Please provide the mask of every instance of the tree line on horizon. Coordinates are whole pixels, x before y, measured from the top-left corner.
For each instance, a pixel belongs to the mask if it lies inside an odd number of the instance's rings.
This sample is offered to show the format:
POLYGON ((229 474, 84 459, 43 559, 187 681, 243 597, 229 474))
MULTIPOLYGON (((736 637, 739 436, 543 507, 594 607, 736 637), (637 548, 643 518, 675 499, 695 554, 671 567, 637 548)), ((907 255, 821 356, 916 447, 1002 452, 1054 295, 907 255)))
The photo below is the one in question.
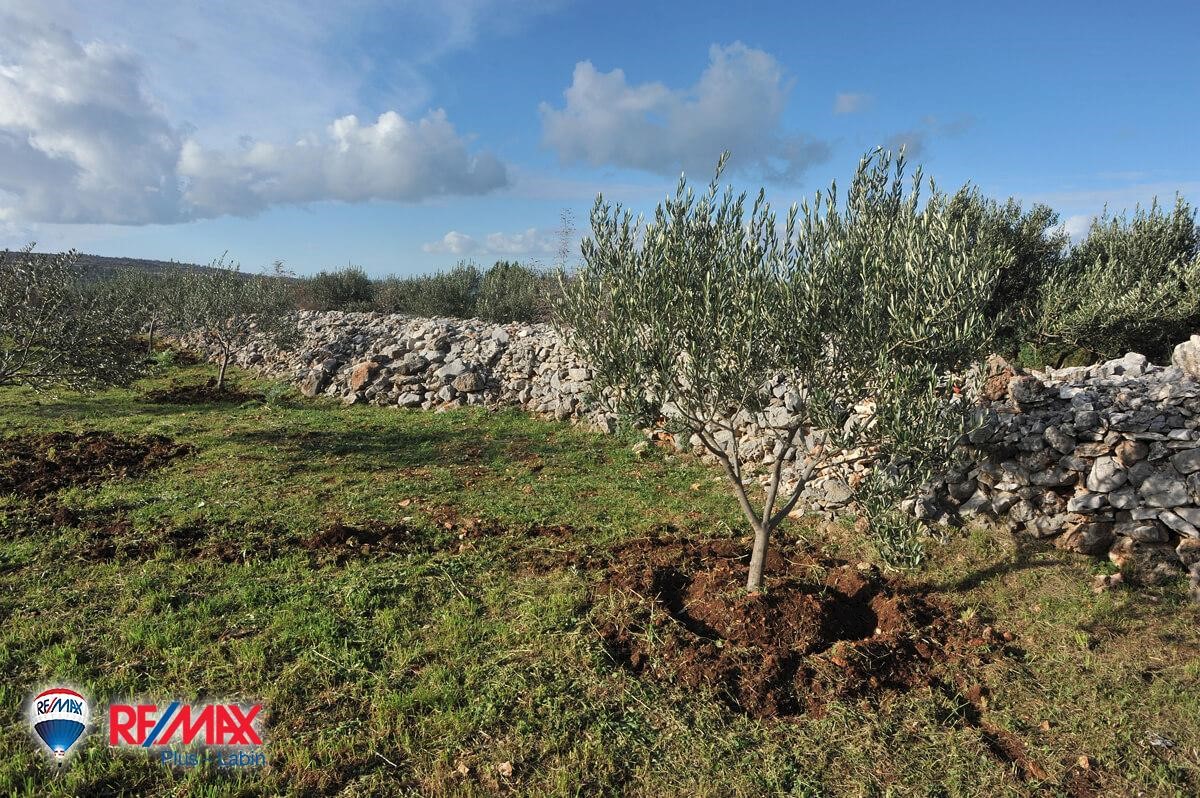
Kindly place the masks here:
MULTIPOLYGON (((486 268, 467 260, 430 274, 374 278, 354 264, 298 278, 277 263, 268 274, 249 273, 223 256, 206 266, 91 256, 73 252, 55 255, 36 253, 32 245, 20 251, 0 253, 0 296, 5 314, 0 323, 0 385, 23 369, 35 380, 90 381, 87 369, 73 360, 90 361, 111 380, 119 381, 126 370, 111 359, 116 350, 110 336, 149 335, 170 325, 199 324, 198 304, 239 317, 303 310, 369 312, 481 319, 496 322, 551 322, 562 319, 563 291, 582 270, 569 266, 570 218, 565 215, 557 264, 549 269, 537 263, 501 260, 486 268), (61 341, 69 337, 81 342, 95 340, 93 355, 76 358, 61 341), (56 351, 52 361, 31 371, 28 364, 36 351, 56 351), (222 293, 221 301, 196 299, 207 293, 222 293)), ((1136 350, 1161 363, 1173 344, 1200 328, 1200 230, 1195 209, 1180 195, 1169 208, 1155 201, 1148 207, 1097 216, 1084 239, 1073 243, 1054 208, 1038 203, 1026 208, 1014 199, 998 202, 970 185, 953 194, 931 191, 924 211, 960 231, 967 245, 979 251, 1009 251, 980 309, 990 325, 990 348, 1026 366, 1084 364, 1136 350)), ((667 265, 684 253, 661 253, 667 265)))
MULTIPOLYGON (((1013 198, 1000 203, 969 186, 952 195, 936 193, 928 201, 941 209, 947 224, 961 227, 968 243, 981 250, 993 246, 1012 251, 1012 260, 1000 269, 982 311, 994 325, 992 341, 995 351, 1029 366, 1084 364, 1136 350, 1159 362, 1168 356, 1172 345, 1200 327, 1200 266, 1200 230, 1195 209, 1180 195, 1169 208, 1155 201, 1148 207, 1118 214, 1107 211, 1092 221, 1087 236, 1074 243, 1064 230, 1059 213, 1041 202, 1026 208, 1013 198)), ((497 322, 552 321, 561 299, 560 271, 570 281, 575 270, 564 267, 565 259, 555 268, 503 260, 486 269, 465 260, 448 269, 420 276, 372 278, 361 267, 348 266, 297 279, 297 306, 307 310, 400 313, 422 316, 475 317, 497 322)))

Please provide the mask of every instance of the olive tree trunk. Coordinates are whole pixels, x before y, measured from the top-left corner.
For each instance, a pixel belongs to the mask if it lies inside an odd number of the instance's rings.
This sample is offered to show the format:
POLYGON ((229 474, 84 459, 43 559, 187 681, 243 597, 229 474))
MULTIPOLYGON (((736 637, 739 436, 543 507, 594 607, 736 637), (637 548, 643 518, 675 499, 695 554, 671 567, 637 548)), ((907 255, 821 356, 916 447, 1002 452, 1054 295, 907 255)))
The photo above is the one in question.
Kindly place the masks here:
POLYGON ((760 524, 754 524, 754 540, 746 585, 747 592, 757 592, 761 590, 763 574, 770 537, 772 530, 760 524))
POLYGON ((227 345, 223 345, 220 363, 215 388, 217 392, 223 391, 224 386, 224 382, 228 364, 231 356, 231 348, 227 345))

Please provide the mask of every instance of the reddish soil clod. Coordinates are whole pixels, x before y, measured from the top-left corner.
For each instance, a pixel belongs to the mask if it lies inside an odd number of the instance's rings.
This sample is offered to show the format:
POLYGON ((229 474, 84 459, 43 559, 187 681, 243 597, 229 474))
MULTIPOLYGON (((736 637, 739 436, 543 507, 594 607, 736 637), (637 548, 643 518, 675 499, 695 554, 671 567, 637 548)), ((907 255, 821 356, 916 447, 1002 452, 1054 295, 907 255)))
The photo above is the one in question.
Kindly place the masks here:
POLYGON ((1004 647, 1000 635, 959 619, 953 610, 912 584, 883 576, 874 569, 778 551, 767 561, 768 590, 753 595, 744 592, 746 547, 735 541, 687 542, 638 541, 615 553, 602 589, 614 597, 617 608, 601 629, 608 652, 617 662, 640 674, 692 688, 711 687, 732 709, 759 717, 782 717, 819 709, 829 699, 862 698, 890 690, 907 690, 935 683, 946 664, 966 660, 983 661, 992 650, 1004 647))

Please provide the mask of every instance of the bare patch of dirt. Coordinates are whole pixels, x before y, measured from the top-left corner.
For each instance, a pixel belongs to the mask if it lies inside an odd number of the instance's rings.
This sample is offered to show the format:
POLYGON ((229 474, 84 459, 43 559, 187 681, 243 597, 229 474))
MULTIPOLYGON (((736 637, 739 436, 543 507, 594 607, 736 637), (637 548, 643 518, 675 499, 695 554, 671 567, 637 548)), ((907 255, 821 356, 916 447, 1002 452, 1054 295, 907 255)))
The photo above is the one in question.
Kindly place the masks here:
POLYGON ((82 551, 83 559, 90 561, 111 562, 115 561, 145 559, 151 557, 159 547, 161 541, 155 536, 138 534, 127 517, 120 514, 106 519, 90 519, 80 522, 80 526, 85 532, 86 536, 82 551))
POLYGON ((960 620, 953 609, 904 580, 885 577, 872 567, 819 559, 799 552, 776 549, 767 561, 768 591, 749 595, 744 589, 748 545, 732 540, 697 542, 644 539, 615 549, 600 590, 614 596, 617 610, 601 627, 606 647, 613 659, 638 674, 692 688, 712 687, 732 709, 758 717, 785 717, 819 709, 830 700, 855 699, 934 685, 949 663, 980 663, 1005 650, 1007 639, 986 626, 960 620))
POLYGON ((1102 794, 1103 779, 1102 772, 1096 762, 1084 756, 1069 764, 1062 782, 1062 786, 1067 795, 1073 798, 1093 798, 1102 794))
POLYGON ((0 517, 0 539, 11 539, 27 534, 30 529, 45 527, 77 526, 80 515, 75 511, 58 503, 52 495, 31 501, 8 509, 4 515, 0 517))
POLYGON ((205 384, 175 385, 165 389, 148 392, 143 397, 145 401, 158 404, 242 404, 248 402, 265 402, 265 394, 254 392, 246 392, 227 386, 217 391, 215 379, 210 378, 205 384))
POLYGON ((174 459, 193 452, 192 446, 178 444, 163 436, 127 439, 103 432, 63 433, 44 435, 14 437, 0 441, 0 492, 14 493, 32 497, 41 497, 68 486, 92 484, 112 479, 133 476, 162 466, 174 459))
POLYGON ((332 561, 340 565, 353 557, 412 551, 415 533, 407 524, 373 524, 365 526, 351 526, 339 522, 317 532, 300 543, 303 548, 313 553, 319 562, 332 561))

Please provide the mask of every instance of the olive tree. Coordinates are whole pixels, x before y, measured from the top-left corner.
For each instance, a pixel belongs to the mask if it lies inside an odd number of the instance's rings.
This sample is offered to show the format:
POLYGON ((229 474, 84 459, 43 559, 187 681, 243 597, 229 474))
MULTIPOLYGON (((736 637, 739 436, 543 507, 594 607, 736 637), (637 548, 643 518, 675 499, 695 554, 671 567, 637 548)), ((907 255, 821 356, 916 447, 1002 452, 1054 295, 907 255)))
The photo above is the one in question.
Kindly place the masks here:
POLYGON ((485 272, 480 282, 474 315, 489 321, 504 323, 514 321, 531 322, 544 320, 552 285, 556 285, 552 275, 534 266, 511 261, 498 261, 485 272))
POLYGON ((104 287, 128 309, 134 328, 146 334, 147 338, 146 354, 151 357, 154 352, 155 336, 171 324, 178 314, 185 278, 185 271, 194 267, 180 265, 170 271, 156 272, 132 268, 121 269, 104 280, 104 287))
POLYGON ((0 252, 0 386, 18 384, 34 386, 55 385, 84 388, 126 383, 138 375, 140 363, 132 344, 134 311, 131 300, 104 283, 85 280, 75 251, 54 255, 34 253, 32 244, 19 252, 0 252))
POLYGON ((862 160, 842 205, 835 186, 787 214, 781 225, 761 192, 747 210, 745 196, 718 189, 724 157, 708 190, 697 197, 681 177, 676 194, 659 205, 649 223, 599 196, 591 214, 591 235, 583 242, 581 267, 562 284, 560 315, 564 333, 593 368, 602 401, 627 417, 661 410, 678 418, 722 466, 754 536, 746 588, 760 590, 769 541, 818 470, 835 459, 859 456, 876 460, 875 495, 911 494, 934 465, 943 463, 969 422, 966 402, 952 402, 946 375, 983 351, 991 330, 983 311, 999 272, 1012 259, 1009 252, 970 241, 962 224, 953 222, 944 202, 921 203, 921 172, 906 181, 904 160, 877 149, 862 160), (741 438, 738 419, 752 419, 773 442, 775 457, 760 495, 741 438), (773 387, 789 385, 793 398, 781 414, 773 387), (785 463, 794 450, 793 473, 785 480, 785 463))
POLYGON ((999 274, 992 294, 984 309, 986 317, 997 324, 997 344, 1005 350, 1005 354, 1014 355, 1033 333, 1032 329, 1037 319, 1042 289, 1061 266, 1068 249, 1069 238, 1061 224, 1059 214, 1048 206, 1036 203, 1026 210, 1013 197, 1002 203, 985 196, 975 187, 968 187, 946 198, 951 219, 962 223, 969 239, 974 246, 1011 248, 1013 256, 1008 267, 999 274))
POLYGON ((332 271, 322 270, 313 276, 301 279, 296 286, 300 305, 306 309, 324 311, 336 310, 349 311, 372 310, 376 291, 375 284, 360 266, 348 265, 344 268, 332 271))
POLYGON ((1155 201, 1149 209, 1136 208, 1132 216, 1105 214, 1092 222, 1087 238, 1072 249, 1065 263, 1051 275, 1043 289, 1038 330, 1043 343, 1081 349, 1099 358, 1114 357, 1134 349, 1156 359, 1168 357, 1172 346, 1200 328, 1200 232, 1196 224, 1196 211, 1179 196, 1173 209, 1167 212, 1155 201))
POLYGON ((239 263, 226 263, 223 257, 204 268, 185 272, 181 278, 174 321, 182 331, 202 332, 219 347, 218 375, 215 386, 218 391, 223 390, 226 371, 234 351, 256 337, 284 346, 296 332, 295 308, 289 277, 277 261, 273 274, 248 274, 241 271, 239 263))

